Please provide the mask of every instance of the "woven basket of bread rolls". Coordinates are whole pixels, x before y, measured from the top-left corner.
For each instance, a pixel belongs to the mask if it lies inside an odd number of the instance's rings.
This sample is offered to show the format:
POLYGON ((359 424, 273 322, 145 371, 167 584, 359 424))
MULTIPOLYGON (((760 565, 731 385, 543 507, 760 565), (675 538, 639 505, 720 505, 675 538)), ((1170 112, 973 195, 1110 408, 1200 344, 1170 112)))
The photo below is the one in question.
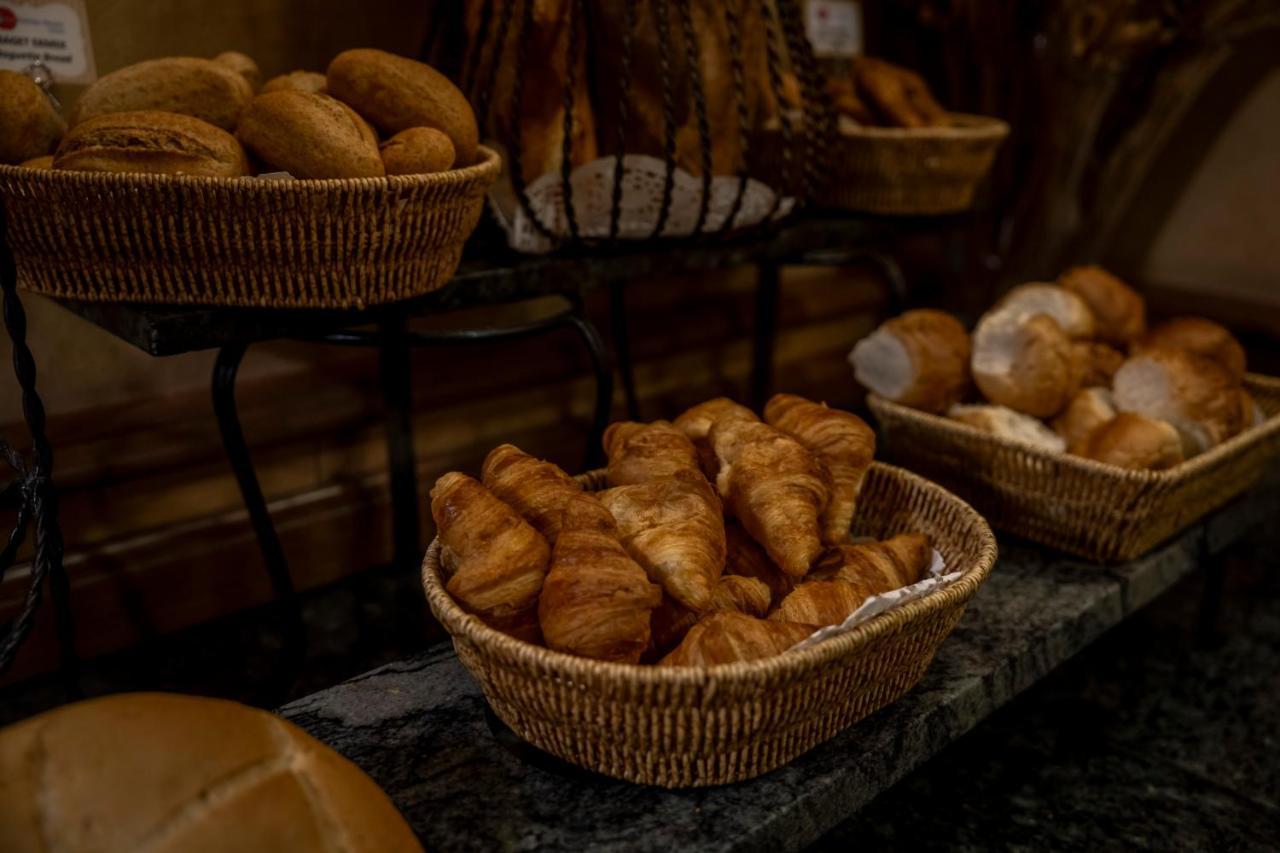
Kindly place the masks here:
MULTIPOLYGON (((432 543, 422 566, 422 580, 432 612, 451 635, 459 658, 479 682, 492 709, 518 736, 544 751, 583 768, 632 782, 670 787, 708 786, 746 780, 779 767, 902 696, 916 684, 995 562, 996 547, 988 526, 973 509, 941 488, 907 471, 873 462, 862 485, 852 534, 882 538, 906 531, 925 533, 949 570, 963 573, 954 583, 881 614, 843 634, 810 646, 761 659, 710 666, 649 666, 602 661, 560 652, 518 639, 468 613, 447 590, 440 539, 432 543)), ((597 470, 577 479, 593 492, 607 486, 605 473, 597 470)))

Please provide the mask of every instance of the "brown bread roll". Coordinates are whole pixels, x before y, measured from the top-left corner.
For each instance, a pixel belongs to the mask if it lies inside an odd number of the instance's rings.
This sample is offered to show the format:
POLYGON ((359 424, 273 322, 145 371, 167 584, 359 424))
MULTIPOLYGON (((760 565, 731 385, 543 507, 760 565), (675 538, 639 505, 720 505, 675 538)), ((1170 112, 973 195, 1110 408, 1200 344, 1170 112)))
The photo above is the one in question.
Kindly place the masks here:
POLYGON ((87 88, 81 96, 73 112, 72 125, 103 114, 138 111, 163 111, 193 116, 228 131, 235 130, 239 117, 253 96, 251 85, 241 74, 222 63, 200 58, 176 57, 150 60, 127 66, 104 76, 87 88))
POLYGON ((1046 314, 1028 315, 1005 309, 999 309, 986 315, 979 323, 973 335, 972 373, 975 382, 989 402, 1040 418, 1053 416, 1066 406, 1084 375, 1070 338, 1056 321, 1046 314))
POLYGON ((1072 345, 1076 371, 1079 379, 1076 384, 1080 387, 1109 386, 1115 373, 1126 359, 1125 355, 1110 345, 1093 341, 1075 341, 1072 345))
POLYGON ((963 398, 970 385, 970 337, 960 322, 946 313, 930 309, 920 309, 907 312, 886 322, 856 345, 849 356, 857 381, 869 390, 890 401, 929 412, 940 413, 963 398))
POLYGON ((67 705, 0 730, 0 848, 10 853, 88 853, 94 851, 314 851, 342 849, 346 853, 420 853, 422 847, 387 795, 354 764, 283 718, 233 702, 163 693, 118 694, 67 705))
POLYGON ((455 147, 457 165, 466 166, 474 163, 479 134, 474 113, 465 96, 447 77, 426 64, 375 49, 355 49, 342 52, 330 63, 327 72, 327 88, 329 93, 352 107, 386 134, 395 134, 412 127, 433 127, 446 132, 455 147))
POLYGON ((1145 351, 1129 359, 1115 375, 1113 390, 1116 406, 1121 411, 1134 412, 1171 423, 1182 436, 1185 456, 1189 457, 1209 449, 1238 434, 1245 427, 1238 382, 1218 363, 1183 350, 1158 348, 1145 351))
POLYGON ((377 177, 385 174, 375 132, 353 109, 331 97, 294 90, 281 90, 260 95, 254 99, 244 114, 237 134, 241 142, 257 157, 272 168, 288 172, 299 179, 377 177))
POLYGON ((1102 341, 1120 346, 1127 345, 1143 335, 1146 329, 1146 306, 1142 297, 1117 277, 1099 266, 1082 266, 1069 269, 1058 278, 1059 285, 1077 295, 1087 303, 1096 321, 1096 336, 1102 341))
POLYGON ((1069 452, 1083 456, 1083 449, 1089 438, 1095 430, 1115 417, 1116 412, 1110 391, 1103 387, 1084 388, 1074 396, 1065 410, 1054 419, 1051 425, 1053 429, 1064 441, 1069 452))
POLYGON ((1014 288, 1001 299, 996 307, 1005 312, 1023 315, 1043 314, 1052 318, 1068 336, 1074 339, 1087 339, 1095 334, 1095 317, 1085 301, 1072 292, 1052 284, 1040 283, 1027 283, 1014 288))
POLYGON ((1135 353, 1158 348, 1171 348, 1183 350, 1215 362, 1221 366, 1237 381, 1242 380, 1246 371, 1246 355, 1241 345, 1227 329, 1218 323, 1200 317, 1182 317, 1169 320, 1154 328, 1135 344, 1135 353))
POLYGON ((1163 470, 1181 463, 1185 458, 1181 439, 1177 430, 1168 422, 1133 413, 1121 413, 1092 432, 1079 455, 1104 463, 1135 470, 1163 470))
POLYGON ((23 162, 19 164, 21 168, 40 169, 53 169, 53 155, 44 155, 23 162))
POLYGON ((386 173, 390 175, 423 174, 445 171, 452 168, 456 155, 452 142, 444 132, 433 128, 422 127, 403 130, 382 144, 380 150, 386 173))
POLYGON ((27 75, 12 71, 0 69, 0 163, 14 165, 48 154, 55 146, 65 131, 66 125, 40 87, 27 75))
POLYGON ((251 90, 256 91, 261 83, 261 77, 260 70, 256 62, 246 54, 235 51, 227 51, 214 57, 214 61, 238 73, 249 83, 251 90))
POLYGON ((70 130, 54 156, 53 168, 71 170, 178 174, 212 177, 237 177, 249 174, 248 162, 243 149, 232 135, 208 123, 186 115, 155 111, 139 111, 102 115, 80 123, 70 130))
POLYGON ((326 94, 327 81, 325 75, 318 72, 296 70, 273 78, 265 83, 260 92, 265 93, 283 90, 295 90, 319 94, 326 94))

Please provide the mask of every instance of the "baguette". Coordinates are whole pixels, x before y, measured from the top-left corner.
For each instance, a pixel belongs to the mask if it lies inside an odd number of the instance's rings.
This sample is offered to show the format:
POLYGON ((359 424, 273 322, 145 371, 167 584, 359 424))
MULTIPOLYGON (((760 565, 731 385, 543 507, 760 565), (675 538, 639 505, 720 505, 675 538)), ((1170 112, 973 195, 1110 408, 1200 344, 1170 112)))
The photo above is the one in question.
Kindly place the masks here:
POLYGON ((942 412, 963 398, 969 386, 970 339, 963 326, 953 317, 941 311, 922 309, 907 312, 885 323, 855 346, 849 357, 858 382, 881 397, 906 406, 936 413, 942 412))
POLYGON ((234 131, 241 115, 253 96, 252 87, 246 78, 226 64, 207 59, 187 57, 175 57, 143 61, 107 74, 88 87, 80 97, 72 116, 72 126, 97 116, 114 113, 144 111, 162 111, 192 116, 228 131, 234 131))
POLYGON ((1090 307, 1096 322, 1095 336, 1101 341, 1123 347, 1140 338, 1146 332, 1146 306, 1142 297, 1117 277, 1099 266, 1080 266, 1069 269, 1058 278, 1058 284, 1079 297, 1090 307))
POLYGON ((456 157, 452 142, 444 132, 433 128, 420 127, 404 130, 382 144, 380 150, 386 173, 390 175, 423 174, 445 171, 451 168, 456 157))
POLYGON ((138 111, 102 115, 82 122, 70 130, 55 154, 52 165, 54 169, 95 171, 178 174, 209 177, 239 177, 250 173, 244 149, 231 134, 199 119, 184 115, 154 111, 138 111))
POLYGON ((12 165, 21 164, 49 153, 55 147, 65 131, 66 125, 45 94, 33 80, 24 74, 0 68, 0 163, 12 165))
POLYGON ((271 167, 303 179, 377 177, 385 174, 375 132, 354 110, 334 98, 295 90, 282 90, 258 95, 245 112, 237 133, 240 140, 258 158, 271 167))

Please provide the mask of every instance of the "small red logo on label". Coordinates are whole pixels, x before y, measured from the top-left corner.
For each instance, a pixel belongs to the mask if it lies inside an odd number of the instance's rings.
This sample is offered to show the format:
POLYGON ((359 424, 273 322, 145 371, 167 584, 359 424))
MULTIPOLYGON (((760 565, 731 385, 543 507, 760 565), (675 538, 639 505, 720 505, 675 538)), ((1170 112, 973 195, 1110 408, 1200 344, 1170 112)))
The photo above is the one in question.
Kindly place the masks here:
POLYGON ((17 18, 14 12, 10 9, 6 7, 0 7, 0 29, 11 30, 15 28, 17 24, 17 18))

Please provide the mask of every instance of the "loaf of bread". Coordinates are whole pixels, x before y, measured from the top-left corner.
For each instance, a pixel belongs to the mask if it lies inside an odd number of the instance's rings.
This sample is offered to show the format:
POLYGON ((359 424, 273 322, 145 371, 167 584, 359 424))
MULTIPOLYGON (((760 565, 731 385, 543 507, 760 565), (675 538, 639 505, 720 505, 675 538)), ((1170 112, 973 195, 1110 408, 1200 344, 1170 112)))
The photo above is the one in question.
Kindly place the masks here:
POLYGON ((1072 341, 1055 320, 1045 314, 1024 314, 1015 309, 1002 308, 985 315, 974 332, 971 367, 974 381, 989 402, 1040 418, 1051 417, 1063 409, 1077 390, 1083 375, 1072 341))
POLYGON ((103 76, 84 91, 77 103, 72 118, 72 126, 96 116, 113 113, 141 111, 163 111, 193 116, 228 131, 234 131, 241 114, 253 96, 253 88, 243 75, 224 63, 202 58, 176 57, 149 60, 130 65, 103 76))
POLYGON ((240 851, 244 853, 340 849, 349 853, 408 853, 423 849, 386 794, 356 765, 280 717, 228 701, 158 693, 116 694, 64 706, 0 730, 0 848, 10 853, 89 853, 93 851, 240 851))
POLYGON ((1077 392, 1064 411, 1053 420, 1052 428, 1063 440, 1068 451, 1080 455, 1088 439, 1096 429, 1114 418, 1116 414, 1115 406, 1109 389, 1102 387, 1090 387, 1077 392))
POLYGON ((444 75, 424 63, 374 49, 356 49, 342 52, 333 59, 327 70, 327 92, 349 105, 386 134, 392 135, 413 127, 433 127, 445 132, 454 145, 458 166, 474 164, 479 133, 473 110, 462 92, 444 75))
POLYGON ((1177 430, 1168 422, 1147 417, 1138 413, 1124 412, 1092 431, 1079 454, 1083 457, 1124 468, 1139 470, 1163 470, 1181 463, 1185 459, 1181 438, 1177 430))
POLYGON ((1010 314, 1027 316, 1041 313, 1052 318, 1069 337, 1076 339, 1086 339, 1092 337, 1095 331, 1095 321, 1092 311, 1080 297, 1068 290, 1051 284, 1039 283, 1028 283, 1017 287, 1007 293, 997 304, 996 308, 1010 314))
POLYGON ((1095 335, 1099 340, 1119 346, 1126 346, 1141 337, 1146 331, 1146 306, 1141 296, 1117 277, 1099 266, 1080 266, 1069 269, 1058 278, 1058 284, 1081 298, 1090 308, 1096 322, 1095 335))
POLYGON ((265 83, 261 89, 261 94, 286 89, 296 90, 318 94, 326 94, 327 79, 323 73, 309 71, 297 70, 273 78, 265 83))
POLYGON ((1218 363, 1183 350, 1155 348, 1128 359, 1115 376, 1113 390, 1117 409, 1123 412, 1134 412, 1171 423, 1182 437, 1185 456, 1189 457, 1205 451, 1238 434, 1244 426, 1244 414, 1238 382, 1218 363))
POLYGON ((1065 443, 1062 438, 1037 419, 998 405, 978 404, 974 405, 954 405, 947 413, 948 417, 992 435, 1052 453, 1062 453, 1065 449, 1065 443))
POLYGON ((214 61, 238 73, 249 83, 251 90, 256 91, 261 83, 261 75, 257 63, 250 57, 243 53, 235 51, 227 51, 214 57, 214 61))
POLYGON ((65 124, 42 89, 27 75, 0 68, 0 164, 16 165, 52 152, 65 130, 65 124))
POLYGON ((332 97, 295 90, 280 90, 258 95, 251 103, 242 118, 237 135, 246 148, 272 169, 285 171, 298 178, 350 178, 382 176, 385 172, 379 152, 376 133, 353 109, 332 97))
POLYGON ((180 174, 211 177, 237 177, 249 174, 249 166, 243 149, 232 134, 192 116, 156 111, 139 111, 101 115, 79 123, 68 132, 54 157, 53 169, 180 174))
POLYGON ((433 128, 422 127, 404 130, 381 144, 380 151, 387 175, 394 175, 434 173, 450 169, 456 157, 452 142, 444 132, 433 128))
POLYGON ((53 169, 53 155, 44 155, 23 162, 19 164, 21 168, 40 169, 53 169))
POLYGON ((1246 357, 1243 348, 1233 335, 1223 326, 1207 319, 1196 317, 1183 317, 1170 320, 1154 328, 1137 342, 1134 349, 1137 353, 1156 348, 1173 348, 1183 350, 1218 363, 1237 381, 1242 380, 1246 371, 1246 357))
POLYGON ((1110 386, 1113 376, 1126 359, 1124 354, 1110 345, 1094 341, 1077 341, 1072 343, 1073 349, 1073 356, 1078 374, 1077 387, 1110 386))
POLYGON ((870 390, 891 402, 939 414, 963 398, 969 386, 970 338, 963 326, 953 316, 927 308, 908 312, 886 322, 856 345, 849 356, 857 381, 870 390))

